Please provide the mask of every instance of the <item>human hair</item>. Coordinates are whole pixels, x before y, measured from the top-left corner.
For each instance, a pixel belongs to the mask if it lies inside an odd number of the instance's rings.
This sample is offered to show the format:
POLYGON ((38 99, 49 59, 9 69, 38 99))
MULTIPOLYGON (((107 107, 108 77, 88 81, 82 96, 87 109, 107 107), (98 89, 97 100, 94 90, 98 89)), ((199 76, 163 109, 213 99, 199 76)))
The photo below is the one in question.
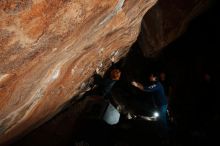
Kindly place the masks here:
POLYGON ((121 75, 121 71, 118 69, 113 69, 110 73, 110 78, 113 80, 119 80, 119 79, 121 75))
POLYGON ((148 78, 149 76, 149 81, 153 81, 154 82, 158 80, 158 74, 154 72, 150 72, 148 78))

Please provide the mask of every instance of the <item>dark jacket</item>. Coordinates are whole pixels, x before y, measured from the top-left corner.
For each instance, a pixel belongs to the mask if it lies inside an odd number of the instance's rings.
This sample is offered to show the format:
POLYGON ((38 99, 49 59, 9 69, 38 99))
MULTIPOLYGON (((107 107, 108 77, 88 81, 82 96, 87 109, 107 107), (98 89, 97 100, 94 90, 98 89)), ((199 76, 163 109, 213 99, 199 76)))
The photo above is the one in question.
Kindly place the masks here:
POLYGON ((164 89, 162 85, 158 80, 157 82, 144 86, 144 91, 150 93, 153 97, 154 100, 157 107, 162 107, 160 106, 166 105, 168 104, 167 99, 165 94, 164 89))
POLYGON ((102 86, 103 86, 102 95, 104 98, 109 98, 111 95, 111 91, 113 87, 117 81, 115 80, 113 80, 108 78, 106 79, 105 79, 102 86))

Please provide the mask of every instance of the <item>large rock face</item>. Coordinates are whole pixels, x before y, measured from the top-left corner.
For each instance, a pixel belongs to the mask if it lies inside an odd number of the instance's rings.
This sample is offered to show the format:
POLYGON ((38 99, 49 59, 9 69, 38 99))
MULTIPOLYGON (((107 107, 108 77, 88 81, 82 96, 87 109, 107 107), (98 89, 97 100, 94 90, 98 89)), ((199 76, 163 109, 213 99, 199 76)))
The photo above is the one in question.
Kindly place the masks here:
POLYGON ((0 2, 0 98, 0 143, 4 143, 22 133, 29 131, 57 113, 71 98, 84 90, 86 85, 85 82, 97 69, 104 70, 110 63, 110 58, 114 56, 116 61, 121 57, 125 55, 131 45, 137 38, 142 18, 146 11, 156 3, 156 0, 61 0, 5 0, 0 2))
POLYGON ((164 47, 184 33, 191 19, 193 18, 209 7, 210 5, 213 0, 159 0, 157 4, 145 15, 144 20, 142 23, 142 30, 138 41, 143 53, 146 57, 153 57, 157 56, 163 47, 164 47))

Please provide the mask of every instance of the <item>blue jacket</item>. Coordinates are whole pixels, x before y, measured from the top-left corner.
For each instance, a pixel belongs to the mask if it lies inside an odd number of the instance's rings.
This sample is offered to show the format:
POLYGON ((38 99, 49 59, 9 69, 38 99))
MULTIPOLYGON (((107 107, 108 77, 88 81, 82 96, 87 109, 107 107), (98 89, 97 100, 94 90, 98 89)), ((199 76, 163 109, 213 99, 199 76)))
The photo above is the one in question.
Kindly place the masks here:
POLYGON ((156 106, 160 107, 164 105, 167 105, 168 104, 166 95, 165 94, 164 88, 163 88, 162 84, 158 81, 154 83, 149 85, 144 86, 144 91, 152 94, 153 98, 155 102, 156 106))

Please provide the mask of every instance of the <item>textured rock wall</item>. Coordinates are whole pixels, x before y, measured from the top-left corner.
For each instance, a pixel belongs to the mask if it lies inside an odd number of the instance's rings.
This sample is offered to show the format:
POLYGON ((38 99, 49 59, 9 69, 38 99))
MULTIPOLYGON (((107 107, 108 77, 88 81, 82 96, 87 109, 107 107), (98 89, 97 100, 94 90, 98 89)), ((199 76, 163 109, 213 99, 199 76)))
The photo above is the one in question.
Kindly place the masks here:
POLYGON ((157 56, 163 47, 164 47, 177 38, 182 34, 183 34, 187 27, 190 20, 208 8, 213 0, 159 0, 157 4, 145 15, 144 20, 142 23, 142 30, 140 36, 138 40, 139 43, 143 53, 146 57, 153 57, 157 56))
POLYGON ((0 143, 10 140, 22 133, 29 131, 53 116, 74 96, 82 92, 85 88, 85 81, 97 70, 103 71, 110 63, 110 58, 114 57, 116 61, 120 58, 125 55, 128 49, 138 36, 141 20, 143 16, 156 2, 156 0, 15 0, 2 0, 0 3, 0 143))

